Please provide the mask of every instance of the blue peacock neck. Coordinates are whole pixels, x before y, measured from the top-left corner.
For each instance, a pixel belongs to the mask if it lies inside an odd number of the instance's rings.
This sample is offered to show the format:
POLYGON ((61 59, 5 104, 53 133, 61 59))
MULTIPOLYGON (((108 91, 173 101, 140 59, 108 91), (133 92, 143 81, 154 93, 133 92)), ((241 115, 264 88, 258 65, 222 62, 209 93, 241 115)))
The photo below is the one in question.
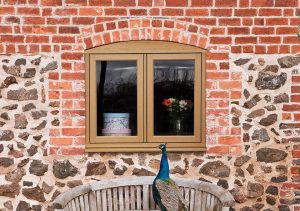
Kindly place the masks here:
POLYGON ((171 178, 169 176, 169 167, 167 155, 166 149, 162 149, 162 155, 160 163, 160 168, 159 172, 157 176, 157 178, 162 179, 167 179, 171 178))

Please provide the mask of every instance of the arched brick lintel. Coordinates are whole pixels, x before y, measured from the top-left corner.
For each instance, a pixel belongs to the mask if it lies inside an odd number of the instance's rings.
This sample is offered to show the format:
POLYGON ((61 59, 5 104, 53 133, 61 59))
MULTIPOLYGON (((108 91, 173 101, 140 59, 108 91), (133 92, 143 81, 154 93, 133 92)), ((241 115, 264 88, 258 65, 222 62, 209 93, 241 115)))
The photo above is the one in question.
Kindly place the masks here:
POLYGON ((84 44, 86 49, 92 48, 107 44, 118 42, 136 40, 155 40, 168 41, 191 45, 205 49, 207 48, 207 45, 209 29, 199 25, 193 23, 180 20, 173 19, 145 18, 139 19, 119 19, 101 23, 82 29, 83 39, 84 44))

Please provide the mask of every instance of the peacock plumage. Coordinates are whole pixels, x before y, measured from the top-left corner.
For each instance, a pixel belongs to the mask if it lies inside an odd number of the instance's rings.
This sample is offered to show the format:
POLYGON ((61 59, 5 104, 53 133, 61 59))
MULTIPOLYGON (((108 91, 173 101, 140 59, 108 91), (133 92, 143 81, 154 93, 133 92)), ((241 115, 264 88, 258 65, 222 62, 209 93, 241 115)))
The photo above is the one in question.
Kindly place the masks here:
POLYGON ((162 211, 187 211, 186 204, 184 199, 181 194, 177 185, 169 176, 169 167, 167 155, 166 144, 162 144, 158 147, 162 150, 162 157, 161 157, 159 173, 158 174, 154 180, 152 187, 152 190, 153 198, 155 202, 159 207, 162 211))

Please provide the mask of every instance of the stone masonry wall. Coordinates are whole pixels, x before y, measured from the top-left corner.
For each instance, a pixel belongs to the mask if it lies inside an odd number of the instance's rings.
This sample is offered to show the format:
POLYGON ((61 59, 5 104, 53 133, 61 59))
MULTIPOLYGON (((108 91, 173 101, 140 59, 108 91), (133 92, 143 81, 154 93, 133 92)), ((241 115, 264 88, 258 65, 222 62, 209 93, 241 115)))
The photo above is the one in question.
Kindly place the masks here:
POLYGON ((207 152, 169 153, 171 173, 173 177, 184 177, 212 182, 229 190, 237 202, 235 210, 249 211, 253 210, 276 211, 300 210, 300 178, 299 174, 300 158, 299 136, 300 132, 300 94, 299 55, 300 46, 296 33, 299 24, 299 0, 113 0, 0 0, 0 169, 0 210, 47 210, 49 204, 60 192, 84 183, 116 177, 154 175, 158 172, 160 153, 84 153, 85 133, 85 64, 83 55, 85 49, 121 41, 138 40, 161 40, 193 45, 207 50, 206 63, 206 138, 207 152))

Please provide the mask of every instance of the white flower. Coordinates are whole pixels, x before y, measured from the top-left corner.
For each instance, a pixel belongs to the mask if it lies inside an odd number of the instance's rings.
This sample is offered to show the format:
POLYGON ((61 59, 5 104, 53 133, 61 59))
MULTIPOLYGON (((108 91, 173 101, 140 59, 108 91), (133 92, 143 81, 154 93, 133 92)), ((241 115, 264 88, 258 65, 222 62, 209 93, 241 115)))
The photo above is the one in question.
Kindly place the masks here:
POLYGON ((180 100, 179 103, 180 108, 184 109, 185 111, 187 108, 187 102, 184 100, 180 100))
POLYGON ((172 103, 177 99, 171 98, 168 99, 172 102, 170 103, 172 103))

